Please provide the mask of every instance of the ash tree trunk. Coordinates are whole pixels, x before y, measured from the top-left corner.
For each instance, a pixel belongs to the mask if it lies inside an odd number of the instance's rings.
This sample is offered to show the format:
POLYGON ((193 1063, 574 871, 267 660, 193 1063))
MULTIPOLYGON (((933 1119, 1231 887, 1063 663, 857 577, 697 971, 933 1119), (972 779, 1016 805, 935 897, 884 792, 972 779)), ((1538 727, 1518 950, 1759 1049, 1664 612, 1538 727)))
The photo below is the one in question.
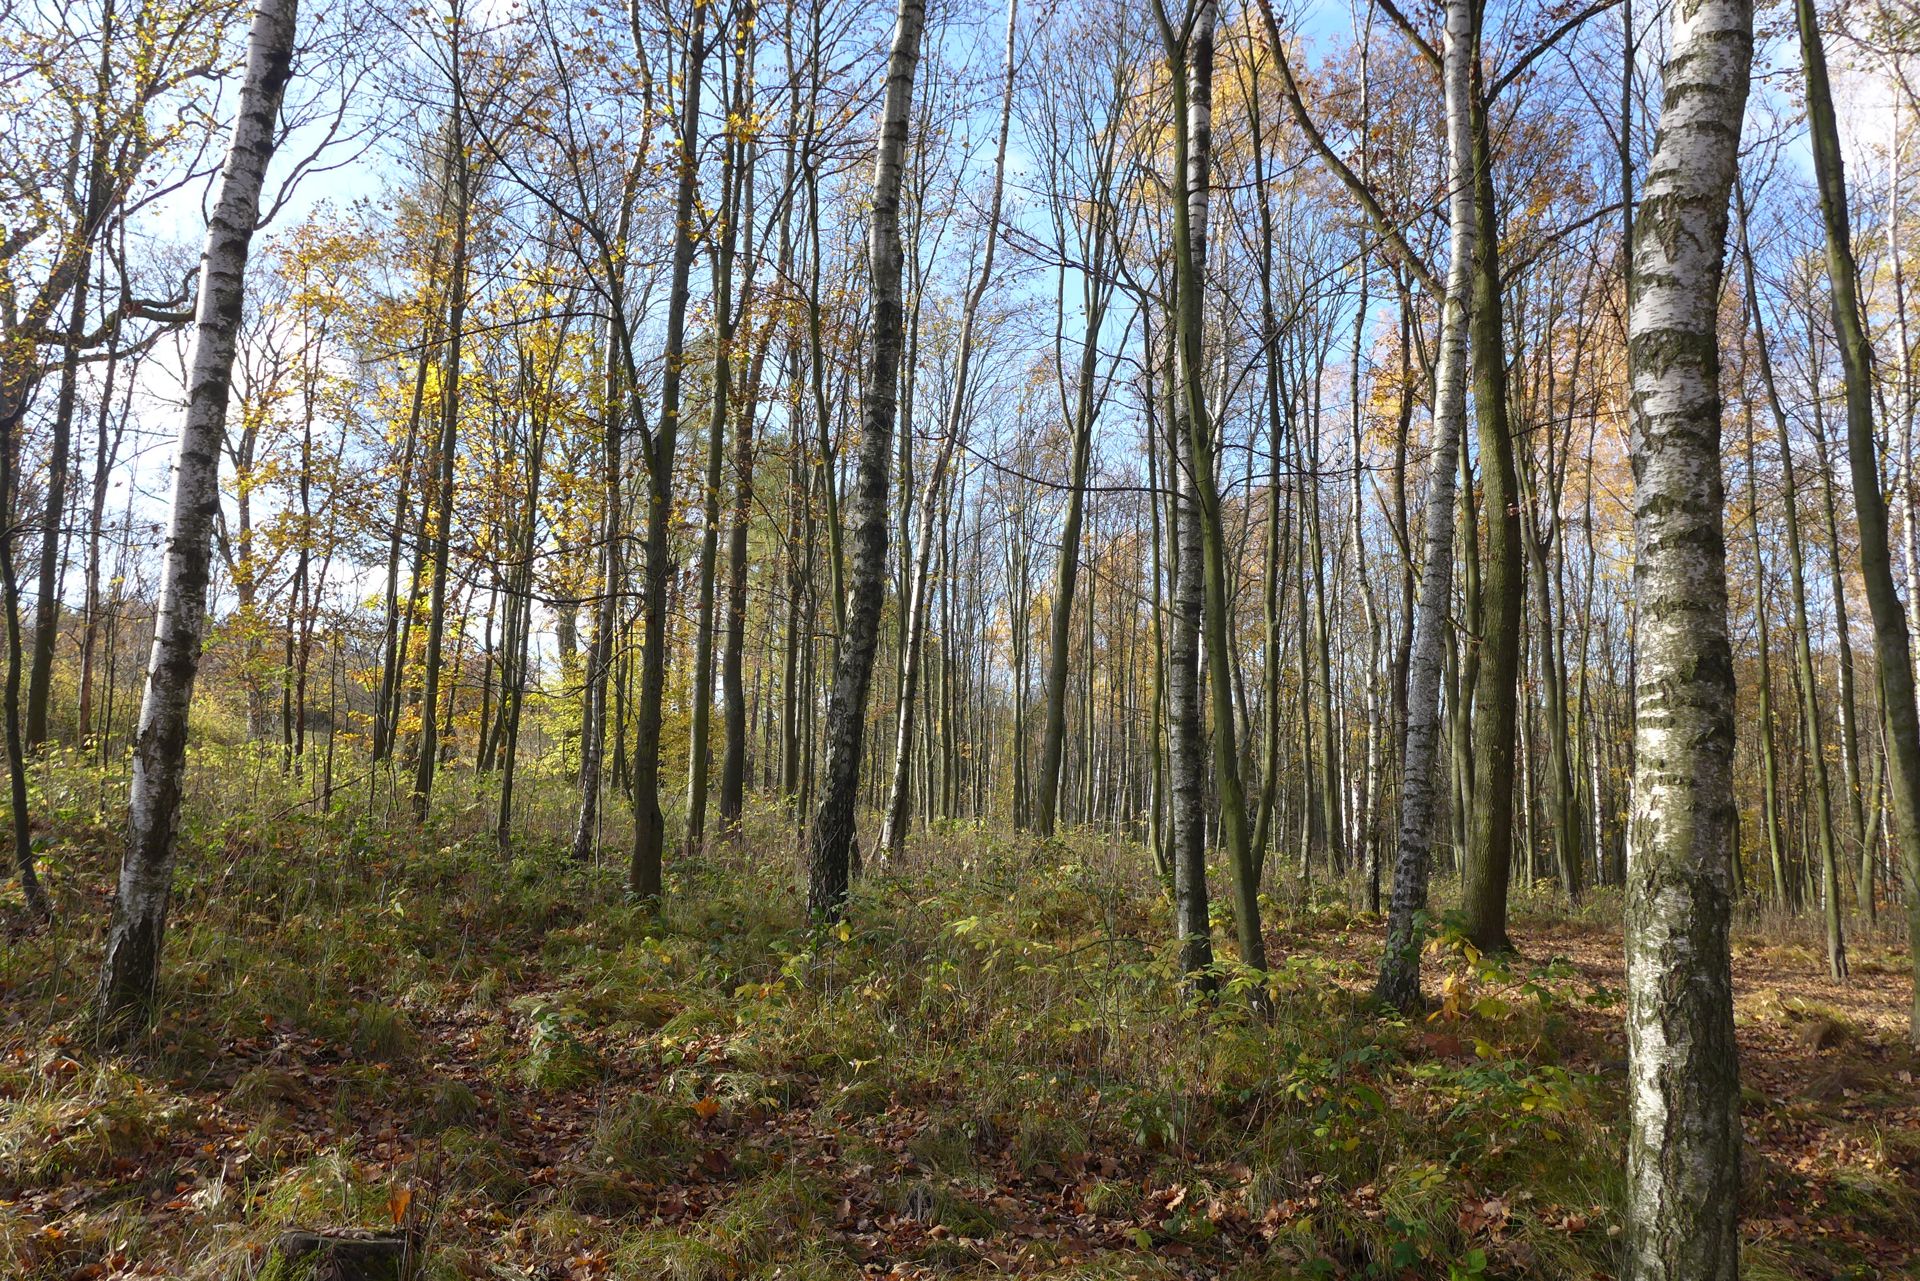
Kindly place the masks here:
MULTIPOLYGON (((424 822, 428 816, 440 750, 439 696, 444 655, 456 464, 461 405, 460 378, 466 311, 472 176, 467 150, 462 69, 464 28, 457 9, 449 30, 449 60, 452 95, 449 120, 447 163, 453 190, 453 248, 439 427, 431 492, 434 517, 430 584, 420 710, 420 738, 410 802, 416 821, 424 822)), ((404 662, 405 646, 401 645, 400 661, 404 662)))
POLYGON ((262 0, 252 16, 246 68, 231 146, 225 162, 203 253, 187 411, 180 438, 169 539, 166 546, 153 645, 133 756, 128 834, 93 1012, 96 1031, 105 1042, 124 1042, 140 1034, 151 1017, 169 902, 192 692, 200 656, 210 574, 211 532, 219 500, 218 473, 249 247, 258 218, 266 171, 275 149, 280 104, 291 73, 298 0, 262 0))
POLYGON ((885 94, 874 168, 869 254, 872 283, 872 338, 862 405, 862 437, 848 515, 853 548, 847 571, 845 620, 828 707, 820 800, 811 830, 808 910, 815 919, 838 919, 848 894, 865 717, 886 581, 889 488, 904 321, 900 208, 913 87, 925 17, 925 0, 899 0, 888 62, 885 94))
POLYGON ((749 178, 746 139, 737 137, 730 122, 746 119, 746 60, 751 9, 735 43, 736 74, 728 112, 730 125, 723 136, 719 235, 711 253, 715 348, 712 373, 707 465, 702 506, 703 521, 699 557, 692 716, 688 767, 687 820, 684 847, 690 855, 699 852, 705 845, 705 823, 711 771, 711 725, 720 511, 734 346, 740 318, 734 308, 734 264, 739 251, 742 209, 751 218, 751 204, 745 193, 749 178))
POLYGON ((1696 0, 1675 7, 1661 118, 1635 227, 1629 336, 1630 454, 1634 475, 1636 632, 1633 802, 1627 852, 1626 938, 1629 1054, 1628 1223, 1623 1275, 1631 1281, 1730 1281, 1738 1275, 1739 1101, 1728 930, 1734 885, 1734 686, 1727 622, 1717 318, 1732 190, 1753 54, 1752 10, 1744 0, 1696 0))
POLYGON ((60 561, 65 539, 64 529, 71 435, 77 397, 79 353, 86 321, 89 295, 87 276, 75 284, 49 455, 38 564, 37 591, 24 745, 29 750, 42 746, 47 741, 51 678, 60 622, 60 561))
POLYGON ((601 798, 611 688, 610 670, 615 652, 615 633, 618 625, 620 516, 623 501, 622 380, 617 370, 610 370, 605 382, 601 488, 603 507, 600 532, 600 596, 596 603, 594 639, 588 650, 580 771, 580 795, 570 853, 576 864, 591 861, 599 847, 601 798))
POLYGON ((705 25, 708 5, 696 3, 687 42, 674 214, 675 233, 658 426, 650 435, 640 429, 649 478, 642 613, 643 642, 633 771, 634 832, 628 875, 628 894, 640 903, 657 904, 663 896, 664 817, 659 800, 660 753, 670 627, 668 599, 672 569, 670 539, 673 520, 673 477, 682 404, 682 373, 691 271, 696 250, 694 202, 698 183, 699 119, 707 43, 705 25))

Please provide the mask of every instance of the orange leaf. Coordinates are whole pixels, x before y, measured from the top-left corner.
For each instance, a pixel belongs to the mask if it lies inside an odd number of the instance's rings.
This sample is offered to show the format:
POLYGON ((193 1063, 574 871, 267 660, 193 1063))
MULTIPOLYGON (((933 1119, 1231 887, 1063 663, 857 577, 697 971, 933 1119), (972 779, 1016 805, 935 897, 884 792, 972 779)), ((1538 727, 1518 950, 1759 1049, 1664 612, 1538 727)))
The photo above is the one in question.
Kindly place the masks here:
POLYGON ((713 1118, 719 1112, 719 1103, 712 1096, 705 1096, 693 1103, 693 1110, 699 1119, 706 1120, 713 1118))
POLYGON ((403 1185, 390 1192, 387 1205, 393 1221, 397 1226, 402 1222, 410 1205, 413 1193, 410 1186, 403 1185))

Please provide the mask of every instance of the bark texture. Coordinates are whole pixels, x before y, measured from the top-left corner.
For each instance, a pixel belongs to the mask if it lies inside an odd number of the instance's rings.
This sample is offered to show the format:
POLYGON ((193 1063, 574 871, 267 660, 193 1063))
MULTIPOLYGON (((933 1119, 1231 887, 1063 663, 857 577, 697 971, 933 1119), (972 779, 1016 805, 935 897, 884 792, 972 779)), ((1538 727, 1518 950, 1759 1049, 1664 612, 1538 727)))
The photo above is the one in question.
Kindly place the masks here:
POLYGON ((1014 91, 1017 0, 1009 0, 1006 25, 1004 71, 992 190, 980 268, 965 301, 957 342, 956 367, 943 434, 922 502, 908 602, 906 643, 903 652, 894 765, 880 844, 883 859, 901 854, 910 817, 912 749, 915 725, 916 689, 924 644, 930 576, 933 524, 944 477, 962 435, 974 341, 973 337, 979 306, 992 281, 1004 189, 1005 165, 1014 91))
POLYGON ((246 68, 232 140, 221 176, 202 260, 186 416, 179 442, 170 530, 165 552, 153 645, 133 755, 128 834, 94 1007, 96 1031, 108 1043, 140 1035, 151 1017, 169 903, 192 691, 200 657, 210 575, 211 535, 219 498, 218 473, 249 247, 258 218, 266 170, 273 154, 280 104, 291 73, 298 0, 262 0, 252 15, 246 68))
POLYGON ((1629 1055, 1628 1225, 1623 1275, 1633 1281, 1730 1281, 1738 1275, 1739 1102, 1728 931, 1734 885, 1732 768, 1734 688, 1727 624, 1717 315, 1731 195, 1753 54, 1752 9, 1742 0, 1691 0, 1675 7, 1662 111, 1635 229, 1629 348, 1637 603, 1633 804, 1628 835, 1626 923, 1629 1055))
POLYGON ((848 893, 866 710, 886 582, 889 490, 904 322, 900 207, 913 87, 925 17, 925 0, 900 0, 889 54, 886 89, 875 160, 868 256, 872 275, 872 339, 862 403, 862 437, 848 515, 853 547, 847 574, 847 606, 828 709, 820 800, 811 831, 808 907, 815 919, 838 919, 848 893))
MULTIPOLYGON (((1815 12, 1808 0, 1795 0, 1807 77, 1808 115, 1827 241, 1828 270, 1845 380, 1848 452, 1857 511, 1862 576, 1874 629, 1876 655, 1892 760, 1891 806, 1906 873, 1910 939, 1920 944, 1920 717, 1917 713, 1908 621, 1893 582, 1887 507, 1879 473, 1878 448, 1873 427, 1872 347, 1861 317, 1857 270, 1851 246, 1848 202, 1831 91, 1815 12)), ((1912 951, 1915 981, 1909 1036, 1920 1045, 1920 946, 1912 951)))
POLYGON ((1388 936, 1376 990, 1382 1000, 1404 1011, 1420 1006, 1420 940, 1416 937, 1415 917, 1426 907, 1436 811, 1435 765, 1440 739, 1439 691, 1445 656, 1452 586, 1458 461, 1466 414, 1466 304, 1476 232, 1467 173, 1470 155, 1467 103, 1472 24, 1468 0, 1451 0, 1447 7, 1443 64, 1449 152, 1449 259, 1434 397, 1434 439, 1429 463, 1420 592, 1413 621, 1397 849, 1389 908, 1388 936))
POLYGON ((691 271, 697 247, 694 220, 702 84, 706 51, 706 4, 698 4, 687 39, 674 214, 675 242, 669 296, 659 421, 650 436, 640 429, 649 477, 642 614, 643 634, 633 773, 634 831, 628 878, 628 893, 641 903, 657 903, 663 895, 664 816, 660 804, 660 749, 670 627, 668 600, 672 570, 671 527, 674 520, 673 482, 681 409, 686 317, 689 305, 691 271))

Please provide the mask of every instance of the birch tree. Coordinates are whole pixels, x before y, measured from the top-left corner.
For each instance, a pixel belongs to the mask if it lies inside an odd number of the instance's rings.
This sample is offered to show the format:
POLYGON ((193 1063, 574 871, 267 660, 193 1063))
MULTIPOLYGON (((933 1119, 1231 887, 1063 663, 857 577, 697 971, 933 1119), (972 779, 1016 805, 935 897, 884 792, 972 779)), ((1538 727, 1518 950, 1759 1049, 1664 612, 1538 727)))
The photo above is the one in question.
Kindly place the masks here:
POLYGON ((1466 303, 1476 233, 1467 174, 1470 143, 1467 108, 1471 23, 1470 0, 1450 0, 1446 9, 1442 71, 1447 119, 1449 260, 1442 305, 1442 326, 1434 392, 1433 451, 1428 463, 1425 541, 1409 665, 1407 719, 1399 812, 1399 831, 1389 907, 1388 933, 1376 990, 1381 999, 1404 1011, 1420 1005, 1420 941, 1415 930, 1415 916, 1425 909, 1436 817, 1435 768, 1439 745, 1439 697, 1452 591, 1455 489, 1466 410, 1466 303))
POLYGON ((1426 907, 1434 827, 1438 816, 1435 769, 1440 743, 1440 688, 1450 632, 1459 449, 1465 432, 1468 301, 1478 234, 1470 175, 1472 138, 1469 105, 1475 23, 1470 0, 1448 0, 1439 63, 1443 80, 1447 135, 1449 259, 1444 284, 1415 252, 1368 188, 1334 151, 1308 114, 1269 0, 1261 0, 1261 11, 1294 118, 1324 162, 1358 200, 1395 255, 1440 301, 1442 326, 1434 379, 1432 452, 1428 461, 1425 534, 1409 658, 1407 705, 1398 828, 1387 937, 1376 992, 1383 1001, 1405 1011, 1420 1004, 1418 916, 1426 907))
POLYGON ((1745 0, 1693 0, 1674 7, 1660 121, 1635 223, 1629 328, 1630 450, 1634 479, 1636 629, 1633 806, 1628 837, 1626 923, 1630 1117, 1625 1275, 1631 1281, 1729 1281, 1738 1276, 1739 1100, 1728 933, 1733 892, 1733 670, 1727 628, 1718 317, 1728 219, 1753 54, 1753 12, 1745 0))
POLYGON ((825 727, 825 771, 810 837, 808 911, 815 919, 838 919, 848 895, 866 711, 886 582, 889 488, 904 322, 900 204, 914 82, 925 18, 925 0, 899 0, 887 64, 885 93, 875 157, 869 235, 872 322, 865 385, 862 392, 862 434, 848 521, 855 547, 847 571, 847 603, 825 727))
POLYGON ((1006 20, 1004 70, 992 185, 979 270, 964 302, 957 342, 955 371, 940 444, 927 481, 914 548, 914 562, 908 594, 894 762, 880 843, 881 857, 896 857, 902 852, 910 813, 910 776, 918 676, 925 633, 936 501, 955 450, 962 442, 978 310, 991 283, 1001 217, 1016 65, 1015 46, 1018 0, 1009 0, 1006 20))
POLYGON ((219 500, 218 471, 249 248, 258 221, 266 170, 276 148, 281 102, 292 71, 298 0, 261 0, 251 19, 248 53, 233 136, 219 182, 202 258, 186 414, 179 441, 172 509, 153 644, 133 756, 128 833, 93 1011, 96 1032, 106 1043, 127 1042, 142 1033, 151 1017, 165 932, 188 736, 188 712, 200 655, 209 586, 213 516, 219 500))

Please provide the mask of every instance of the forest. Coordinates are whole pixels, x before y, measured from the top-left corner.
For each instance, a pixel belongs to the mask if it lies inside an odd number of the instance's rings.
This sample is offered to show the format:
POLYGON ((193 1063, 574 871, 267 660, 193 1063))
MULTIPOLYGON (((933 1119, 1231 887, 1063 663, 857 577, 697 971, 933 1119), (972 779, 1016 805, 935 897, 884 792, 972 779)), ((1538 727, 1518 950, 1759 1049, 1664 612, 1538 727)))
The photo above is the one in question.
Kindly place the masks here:
POLYGON ((1920 319, 1907 248, 1920 233, 1920 4, 1907 0, 444 0, 0 0, 0 599, 6 877, 0 885, 0 1277, 285 1281, 1359 1278, 1851 1281, 1920 1276, 1920 737, 1911 611, 1920 607, 1920 319))

